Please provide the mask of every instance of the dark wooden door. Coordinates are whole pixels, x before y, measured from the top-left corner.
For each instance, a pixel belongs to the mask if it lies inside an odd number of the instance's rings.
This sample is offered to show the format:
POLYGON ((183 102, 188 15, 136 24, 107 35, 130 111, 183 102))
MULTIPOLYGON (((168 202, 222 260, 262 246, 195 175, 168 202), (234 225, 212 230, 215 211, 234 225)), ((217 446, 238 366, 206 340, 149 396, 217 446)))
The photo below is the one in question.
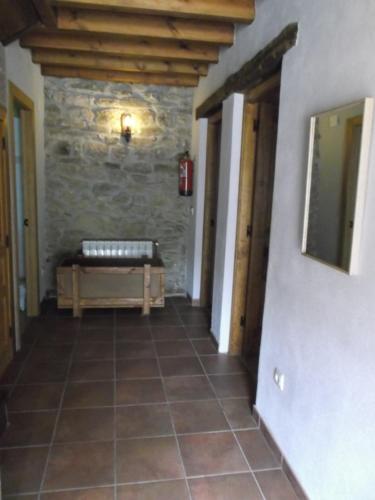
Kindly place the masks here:
POLYGON ((208 124, 207 139, 206 179, 205 184, 205 200, 204 223, 202 266, 201 295, 201 306, 211 309, 212 303, 214 271, 216 230, 218 195, 218 189, 221 137, 221 113, 210 119, 208 124))
POLYGON ((272 206, 276 144, 277 138, 278 102, 261 102, 259 106, 259 118, 257 136, 255 176, 251 224, 250 228, 251 238, 248 273, 248 278, 243 345, 243 354, 246 359, 253 358, 258 359, 261 338, 263 313, 265 298, 265 289, 267 273, 272 206))

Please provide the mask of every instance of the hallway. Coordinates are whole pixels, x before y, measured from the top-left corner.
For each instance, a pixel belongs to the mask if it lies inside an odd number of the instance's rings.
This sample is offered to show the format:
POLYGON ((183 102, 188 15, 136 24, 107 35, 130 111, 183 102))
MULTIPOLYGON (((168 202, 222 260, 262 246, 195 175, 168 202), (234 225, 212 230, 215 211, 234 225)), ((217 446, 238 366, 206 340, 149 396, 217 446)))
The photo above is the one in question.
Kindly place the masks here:
POLYGON ((243 499, 290 500, 297 498, 282 471, 279 462, 269 449, 250 413, 248 406, 248 378, 238 358, 218 354, 208 331, 208 319, 205 310, 190 307, 184 298, 167 299, 165 310, 153 310, 149 318, 140 317, 138 311, 88 311, 80 321, 70 317, 70 312, 58 312, 52 307, 45 308, 44 314, 32 323, 24 339, 25 345, 3 377, 1 385, 9 393, 8 406, 11 425, 1 439, 2 469, 2 487, 5 498, 105 500, 109 499, 180 500, 243 499))

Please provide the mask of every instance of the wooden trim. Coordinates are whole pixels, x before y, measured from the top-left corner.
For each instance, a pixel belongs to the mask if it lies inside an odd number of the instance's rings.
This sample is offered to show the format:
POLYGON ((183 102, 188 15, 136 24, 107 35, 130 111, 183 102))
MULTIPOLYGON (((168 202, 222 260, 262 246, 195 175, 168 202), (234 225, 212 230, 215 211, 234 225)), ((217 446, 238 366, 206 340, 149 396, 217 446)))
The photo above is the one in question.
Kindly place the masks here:
POLYGON ((280 87, 281 73, 279 72, 255 87, 248 90, 245 97, 244 119, 239 187, 236 245, 236 250, 234 270, 230 339, 230 345, 229 350, 230 354, 241 354, 243 345, 244 327, 241 323, 241 317, 246 316, 247 302, 247 291, 249 276, 249 263, 252 239, 251 225, 253 214, 253 203, 255 183, 255 172, 257 157, 257 127, 259 116, 259 103, 263 100, 267 101, 267 96, 280 87))
POLYGON ((208 65, 204 63, 197 63, 185 61, 178 62, 172 61, 144 60, 126 59, 120 56, 113 56, 76 52, 72 52, 65 50, 41 49, 34 49, 32 52, 32 58, 33 62, 45 66, 63 66, 73 68, 103 70, 138 73, 181 74, 187 74, 205 76, 208 72, 208 65))
POLYGON ((251 103, 245 103, 240 174, 237 223, 236 250, 234 268, 233 295, 232 302, 230 343, 229 352, 237 355, 241 353, 243 337, 243 325, 241 325, 241 318, 244 314, 246 307, 246 295, 248 275, 248 266, 251 241, 251 237, 248 233, 248 228, 251 224, 252 214, 253 191, 254 187, 256 154, 256 132, 254 127, 254 123, 258 117, 258 105, 251 103))
POLYGON ((89 10, 76 10, 60 8, 58 12, 58 29, 76 32, 99 33, 128 37, 147 38, 215 43, 222 45, 232 45, 234 38, 234 27, 232 23, 217 22, 213 23, 205 20, 187 19, 126 13, 89 10))
POLYGON ((38 243, 37 198, 36 171, 35 150, 34 121, 34 116, 32 110, 21 110, 22 149, 23 155, 24 206, 24 216, 28 221, 28 225, 25 231, 27 286, 27 310, 29 316, 35 316, 39 314, 39 289, 38 270, 39 266, 38 243))
POLYGON ((60 66, 42 66, 41 71, 43 76, 51 76, 63 78, 79 78, 93 80, 119 82, 119 83, 142 84, 167 85, 189 87, 196 87, 198 84, 199 75, 179 74, 157 74, 137 73, 114 71, 104 71, 92 69, 71 68, 60 66))
MULTIPOLYGON (((39 272, 38 239, 37 194, 35 138, 34 113, 34 104, 32 100, 16 86, 11 82, 9 82, 8 104, 9 116, 9 135, 10 139, 9 160, 11 176, 12 191, 12 224, 15 224, 16 209, 15 202, 15 156, 14 127, 13 125, 15 113, 14 105, 16 101, 22 109, 27 112, 22 123, 23 131, 23 142, 24 154, 27 155, 27 167, 24 173, 24 182, 25 212, 29 221, 29 226, 28 235, 25 240, 26 246, 26 259, 28 283, 27 312, 27 316, 37 316, 39 313, 39 272)), ((13 234, 13 263, 14 277, 13 282, 14 292, 14 304, 16 316, 18 314, 18 284, 16 280, 18 275, 17 264, 17 255, 18 247, 16 234, 13 234)))
POLYGON ((339 266, 344 269, 347 269, 346 262, 350 263, 352 233, 351 229, 347 224, 348 207, 347 202, 348 184, 350 177, 350 161, 353 144, 353 136, 354 128, 360 126, 362 129, 363 123, 363 115, 359 115, 348 119, 347 118, 345 130, 345 139, 343 147, 343 168, 341 192, 341 211, 340 238, 341 244, 339 250, 339 266))
POLYGON ((203 19, 208 19, 216 21, 220 21, 244 23, 251 23, 255 17, 255 0, 233 0, 229 2, 226 0, 153 0, 53 0, 54 4, 60 7, 68 7, 78 9, 110 10, 110 11, 157 15, 203 19))
MULTIPOLYGON (((113 308, 117 307, 122 308, 128 308, 143 307, 144 301, 143 297, 138 298, 80 298, 80 305, 81 309, 98 308, 113 308)), ((72 298, 63 297, 59 300, 58 309, 71 309, 73 305, 73 301, 72 298)), ((155 307, 159 308, 164 307, 164 299, 160 297, 154 298, 150 297, 150 305, 153 309, 155 307)))
POLYGON ((149 264, 145 264, 144 267, 144 283, 143 288, 144 292, 143 303, 143 315, 149 315, 150 313, 150 295, 151 281, 150 270, 151 266, 149 264))
POLYGON ((80 287, 80 267, 77 265, 73 265, 72 268, 72 290, 73 312, 73 316, 76 317, 81 317, 81 310, 80 287))
MULTIPOLYGON (((165 273, 164 269, 160 268, 158 269, 161 270, 160 275, 160 291, 163 302, 163 306, 164 305, 165 289, 165 273)), ((151 267, 151 271, 152 273, 152 269, 151 267)), ((152 301, 151 302, 152 304, 152 301)))
POLYGON ((0 106, 0 174, 1 178, 0 185, 0 223, 1 225, 0 236, 5 238, 0 242, 3 264, 3 273, 1 287, 2 300, 7 302, 7 307, 4 312, 5 316, 1 318, 5 327, 5 331, 1 331, 0 376, 4 373, 13 356, 13 343, 10 334, 14 326, 13 301, 12 285, 13 281, 12 264, 12 259, 10 241, 7 246, 6 237, 10 239, 11 231, 10 194, 9 175, 9 168, 7 158, 7 143, 6 139, 7 123, 6 109, 0 106), (5 141, 5 148, 3 148, 3 141, 5 141))
MULTIPOLYGON (((144 267, 114 267, 110 266, 106 267, 88 267, 80 266, 81 273, 86 274, 144 274, 144 267)), ((156 267, 152 266, 149 272, 151 274, 160 274, 164 272, 164 268, 160 267, 156 267)), ((59 272, 62 273, 66 272, 68 275, 72 269, 69 267, 59 267, 59 272)))
POLYGON ((210 115, 209 119, 209 123, 211 124, 215 124, 220 121, 222 120, 222 109, 220 108, 219 110, 214 113, 215 114, 210 115))
POLYGON ((298 31, 298 23, 291 23, 283 31, 262 50, 255 55, 252 59, 242 66, 240 70, 227 78, 224 84, 196 109, 196 119, 206 117, 215 112, 224 100, 232 94, 236 92, 244 92, 249 88, 254 87, 268 78, 280 69, 282 59, 286 52, 296 44, 298 31))
MULTIPOLYGON (((31 98, 30 98, 21 90, 14 84, 10 81, 9 82, 9 101, 17 101, 25 108, 29 110, 34 110, 34 104, 31 98)), ((9 102, 9 105, 12 111, 12 116, 14 119, 14 109, 13 102, 9 102)))
POLYGON ((250 103, 256 103, 271 91, 280 86, 281 82, 281 73, 279 70, 277 73, 266 80, 262 82, 258 85, 249 89, 246 93, 245 100, 250 103))

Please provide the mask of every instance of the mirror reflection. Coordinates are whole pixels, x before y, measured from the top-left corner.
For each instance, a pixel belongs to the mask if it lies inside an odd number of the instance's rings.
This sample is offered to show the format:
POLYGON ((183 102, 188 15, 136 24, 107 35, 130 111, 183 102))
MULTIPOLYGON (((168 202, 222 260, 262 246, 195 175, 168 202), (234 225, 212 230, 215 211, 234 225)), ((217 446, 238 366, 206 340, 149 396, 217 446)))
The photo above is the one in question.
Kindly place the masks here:
POLYGON ((308 188, 306 204, 307 213, 305 219, 304 252, 309 255, 346 271, 350 271, 350 264, 355 214, 355 208, 359 167, 365 101, 317 115, 312 118, 308 188))

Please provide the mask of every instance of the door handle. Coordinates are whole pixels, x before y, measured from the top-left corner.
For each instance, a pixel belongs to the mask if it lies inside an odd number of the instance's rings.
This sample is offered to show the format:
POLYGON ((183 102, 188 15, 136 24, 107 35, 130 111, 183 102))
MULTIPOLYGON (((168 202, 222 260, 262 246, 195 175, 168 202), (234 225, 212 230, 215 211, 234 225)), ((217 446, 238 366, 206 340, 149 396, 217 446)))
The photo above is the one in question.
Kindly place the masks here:
POLYGON ((25 227, 28 227, 29 225, 29 220, 26 218, 25 218, 23 223, 25 227))

